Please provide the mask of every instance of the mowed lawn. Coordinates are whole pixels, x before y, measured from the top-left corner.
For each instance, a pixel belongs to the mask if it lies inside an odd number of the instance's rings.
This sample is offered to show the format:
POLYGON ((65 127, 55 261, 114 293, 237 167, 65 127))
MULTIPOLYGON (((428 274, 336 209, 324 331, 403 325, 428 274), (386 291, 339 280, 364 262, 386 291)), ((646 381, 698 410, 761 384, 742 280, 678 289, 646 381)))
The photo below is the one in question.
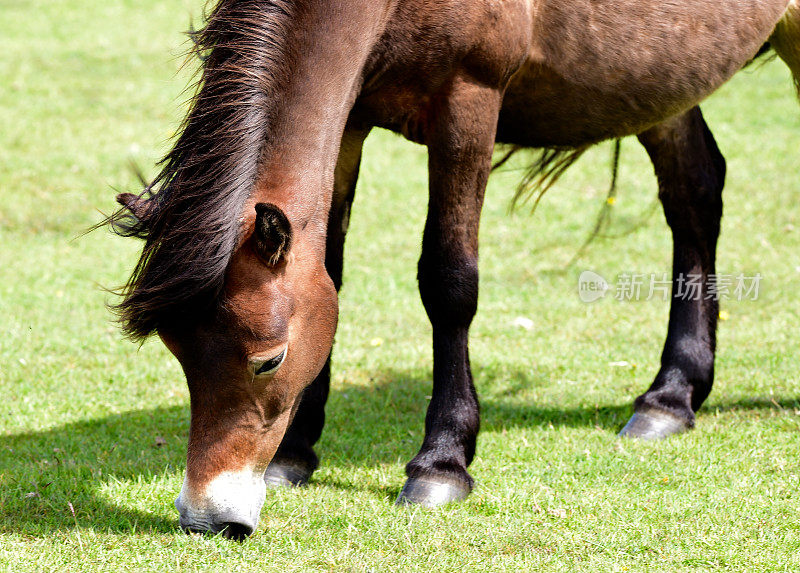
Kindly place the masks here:
POLYGON ((659 274, 671 270, 671 239, 656 202, 655 180, 645 154, 633 138, 623 142, 619 192, 609 233, 622 236, 597 240, 573 267, 565 267, 587 236, 604 201, 610 173, 610 144, 592 151, 545 197, 536 213, 507 210, 525 163, 522 157, 491 179, 482 226, 480 310, 472 329, 471 357, 484 414, 473 474, 478 486, 466 502, 433 511, 392 506, 404 480, 403 467, 419 447, 431 381, 430 328, 416 291, 415 274, 427 199, 425 149, 378 130, 368 139, 349 238, 327 427, 318 449, 323 462, 308 488, 268 492, 258 531, 245 543, 182 534, 172 503, 181 485, 189 420, 188 393, 179 366, 156 339, 139 348, 121 337, 104 305, 115 298, 103 289, 121 285, 135 262, 140 244, 102 231, 80 234, 113 208, 114 191, 137 189, 131 161, 153 174, 184 112, 185 88, 196 62, 179 72, 187 42, 180 32, 201 15, 201 0, 112 0, 90 3, 73 0, 0 1, 0 569, 10 571, 178 570, 183 571, 800 571, 800 355, 797 326, 800 319, 800 112, 786 68, 778 61, 742 73, 703 106, 729 166, 718 268, 722 274, 762 275, 758 300, 723 300, 715 390, 699 415, 696 431, 659 443, 622 442, 615 436, 657 370, 669 309, 663 300, 580 302, 576 283, 581 270, 594 270, 613 283, 620 273, 659 274))

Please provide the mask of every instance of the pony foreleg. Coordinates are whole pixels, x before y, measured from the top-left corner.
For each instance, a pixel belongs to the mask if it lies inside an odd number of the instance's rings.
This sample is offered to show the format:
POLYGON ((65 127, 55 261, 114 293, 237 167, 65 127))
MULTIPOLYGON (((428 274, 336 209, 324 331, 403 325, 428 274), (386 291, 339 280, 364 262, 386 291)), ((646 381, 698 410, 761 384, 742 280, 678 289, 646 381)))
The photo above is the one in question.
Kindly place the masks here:
POLYGON ((635 401, 635 414, 619 435, 651 439, 664 437, 694 427, 696 412, 710 392, 713 381, 719 289, 715 289, 715 254, 722 212, 722 192, 725 175, 725 161, 701 115, 700 109, 696 107, 683 115, 652 128, 639 136, 653 163, 659 183, 659 194, 667 221, 673 233, 673 289, 668 332, 661 360, 661 367, 651 387, 635 401))
POLYGON ((472 489, 473 481, 466 469, 474 457, 476 437, 479 427, 479 407, 472 379, 468 351, 468 330, 477 308, 478 286, 478 229, 485 188, 489 173, 497 120, 501 99, 501 91, 470 82, 456 79, 446 98, 435 107, 433 124, 426 138, 429 149, 430 200, 418 273, 420 294, 433 329, 433 391, 426 418, 424 440, 419 453, 405 466, 408 479, 398 498, 397 503, 415 503, 432 506, 464 498, 472 489))
MULTIPOLYGON (((265 472, 265 480, 268 486, 276 487, 304 485, 318 466, 319 461, 313 447, 321 436, 325 420, 325 405, 329 394, 330 376, 330 356, 322 370, 311 384, 304 390, 300 404, 275 456, 265 472)), ((338 292, 342 283, 344 244, 359 171, 363 142, 370 131, 350 129, 344 133, 334 176, 334 190, 329 217, 326 244, 326 269, 338 292)))

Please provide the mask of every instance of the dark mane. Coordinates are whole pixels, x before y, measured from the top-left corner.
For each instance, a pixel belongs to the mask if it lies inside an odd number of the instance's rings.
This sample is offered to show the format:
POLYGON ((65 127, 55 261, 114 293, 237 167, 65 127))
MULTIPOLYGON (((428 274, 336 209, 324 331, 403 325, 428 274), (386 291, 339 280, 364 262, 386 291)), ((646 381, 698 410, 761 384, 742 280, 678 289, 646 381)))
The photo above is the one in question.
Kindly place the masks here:
POLYGON ((110 217, 110 224, 117 234, 145 239, 143 251, 130 279, 121 290, 123 301, 115 307, 126 334, 136 340, 144 339, 164 326, 212 307, 220 295, 227 266, 238 239, 241 211, 253 188, 268 138, 268 129, 276 88, 286 75, 285 37, 292 6, 292 0, 220 0, 207 17, 205 28, 191 34, 203 64, 192 104, 175 145, 161 163, 161 171, 139 196, 148 205, 135 216, 125 206, 110 217))

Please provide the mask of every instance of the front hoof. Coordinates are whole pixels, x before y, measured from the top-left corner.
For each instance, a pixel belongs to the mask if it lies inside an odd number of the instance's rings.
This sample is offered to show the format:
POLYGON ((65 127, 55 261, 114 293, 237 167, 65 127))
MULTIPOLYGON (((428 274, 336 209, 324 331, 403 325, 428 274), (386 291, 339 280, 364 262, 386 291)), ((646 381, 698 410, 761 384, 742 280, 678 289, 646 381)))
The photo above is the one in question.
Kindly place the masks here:
POLYGON ((396 505, 420 505, 426 507, 437 507, 448 503, 465 499, 471 491, 471 487, 465 483, 453 480, 436 480, 429 478, 409 478, 397 498, 396 505))
POLYGON ((668 413, 655 410, 649 410, 642 412, 635 412, 623 429, 619 433, 620 437, 636 438, 646 440, 656 440, 665 438, 685 431, 691 429, 691 426, 685 421, 668 413))
POLYGON ((293 463, 288 461, 280 460, 270 463, 264 475, 264 480, 268 488, 279 488, 303 486, 307 484, 312 472, 303 464, 293 463))

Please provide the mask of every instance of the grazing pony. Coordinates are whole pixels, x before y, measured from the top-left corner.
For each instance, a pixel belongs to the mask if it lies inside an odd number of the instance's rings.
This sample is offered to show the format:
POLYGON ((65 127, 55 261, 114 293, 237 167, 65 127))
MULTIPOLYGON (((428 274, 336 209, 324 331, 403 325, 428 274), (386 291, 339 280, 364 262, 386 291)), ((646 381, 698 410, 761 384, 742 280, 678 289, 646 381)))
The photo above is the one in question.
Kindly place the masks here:
MULTIPOLYGON (((700 274, 705 295, 712 286, 726 165, 697 105, 763 49, 774 49, 800 78, 800 0, 341 0, 219 0, 195 38, 204 63, 198 90, 181 132, 159 175, 140 195, 120 194, 122 209, 111 218, 117 232, 145 239, 143 251, 118 307, 125 333, 137 341, 157 333, 184 368, 192 402, 186 478, 176 503, 182 528, 242 538, 255 530, 267 484, 302 484, 319 464, 313 448, 321 433, 330 378, 329 359, 337 323, 337 291, 341 285, 343 248, 364 140, 372 127, 388 128, 429 147, 430 198, 418 275, 420 294, 433 328, 433 390, 420 451, 409 463, 399 502, 435 505, 466 497, 474 484, 467 470, 474 454, 480 416, 468 355, 468 331, 477 306, 479 218, 495 142, 552 150, 562 166, 584 148, 603 140, 636 134, 653 161, 666 218, 674 236, 674 276, 700 274)), ((709 393, 713 377, 717 302, 704 296, 696 300, 673 298, 661 367, 650 389, 635 401, 635 414, 621 434, 648 438, 665 436, 693 427, 695 413, 709 393)))

